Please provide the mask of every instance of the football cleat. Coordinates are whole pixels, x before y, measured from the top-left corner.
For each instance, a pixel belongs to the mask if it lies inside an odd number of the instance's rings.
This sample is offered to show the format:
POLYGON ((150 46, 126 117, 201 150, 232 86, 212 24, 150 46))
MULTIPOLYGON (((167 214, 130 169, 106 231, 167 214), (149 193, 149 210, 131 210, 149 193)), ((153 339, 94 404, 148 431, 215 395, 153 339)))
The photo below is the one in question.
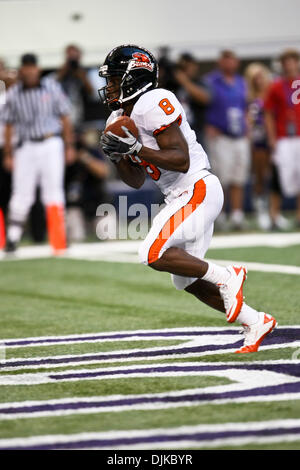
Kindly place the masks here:
POLYGON ((259 312, 259 318, 257 322, 251 326, 243 325, 243 333, 245 337, 244 344, 236 353, 249 353, 258 351, 259 346, 266 336, 273 331, 277 324, 276 320, 270 315, 263 312, 259 312))
POLYGON ((243 295, 243 286, 247 276, 247 269, 244 267, 231 266, 227 267, 228 272, 229 270, 230 275, 229 279, 223 284, 219 284, 220 290, 220 294, 223 300, 226 314, 227 321, 231 323, 235 321, 241 310, 244 298, 243 295))

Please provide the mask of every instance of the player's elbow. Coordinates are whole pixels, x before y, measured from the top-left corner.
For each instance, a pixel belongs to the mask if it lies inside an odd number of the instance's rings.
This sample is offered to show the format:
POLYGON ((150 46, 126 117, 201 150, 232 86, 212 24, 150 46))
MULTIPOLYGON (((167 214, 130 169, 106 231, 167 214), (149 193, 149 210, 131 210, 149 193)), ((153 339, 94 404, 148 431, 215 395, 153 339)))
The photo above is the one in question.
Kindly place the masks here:
POLYGON ((186 163, 183 167, 181 171, 183 173, 187 173, 189 169, 190 164, 188 163, 190 162, 186 163))
POLYGON ((145 181, 145 175, 143 174, 141 174, 132 180, 130 186, 131 186, 135 189, 140 189, 143 185, 145 181))
POLYGON ((127 185, 134 189, 139 189, 143 186, 144 182, 144 181, 136 179, 131 179, 127 180, 127 178, 125 181, 127 185))
POLYGON ((187 173, 189 169, 190 165, 190 160, 188 155, 184 157, 181 162, 180 166, 179 171, 183 173, 187 173))
POLYGON ((139 189, 143 186, 144 182, 145 181, 141 181, 136 183, 135 184, 134 189, 139 189))

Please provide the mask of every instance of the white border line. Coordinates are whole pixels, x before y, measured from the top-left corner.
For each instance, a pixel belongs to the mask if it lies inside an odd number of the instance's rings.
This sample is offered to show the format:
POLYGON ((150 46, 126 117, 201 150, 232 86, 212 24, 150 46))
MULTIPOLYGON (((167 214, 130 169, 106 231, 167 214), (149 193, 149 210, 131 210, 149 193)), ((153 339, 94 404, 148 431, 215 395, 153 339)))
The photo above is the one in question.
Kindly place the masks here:
MULTIPOLYGON (((2 439, 0 441, 0 448, 15 447, 23 447, 53 444, 66 444, 101 439, 105 440, 114 439, 119 439, 156 437, 162 435, 170 437, 170 441, 159 446, 169 448, 169 442, 172 443, 172 437, 179 434, 190 435, 190 439, 180 442, 182 444, 195 442, 196 446, 203 445, 204 447, 208 445, 207 441, 193 440, 193 435, 199 433, 241 431, 257 431, 277 429, 279 428, 286 429, 290 429, 300 426, 300 419, 287 419, 285 420, 277 420, 256 422, 238 423, 205 424, 193 426, 185 426, 174 428, 160 428, 144 430, 111 431, 103 432, 87 432, 75 434, 64 435, 60 434, 2 439)), ((263 440, 268 438, 262 438, 258 436, 248 436, 244 438, 228 438, 209 441, 213 447, 226 444, 227 445, 236 442, 244 444, 246 442, 264 442, 263 440)), ((276 436, 276 442, 284 442, 285 437, 296 440, 300 440, 300 434, 298 435, 276 436)), ((138 448, 148 448, 144 443, 138 448)), ((128 448, 128 446, 123 446, 115 448, 128 448)), ((137 448, 136 444, 130 448, 137 448)))
MULTIPOLYGON (((226 372, 230 369, 231 371, 235 369, 239 370, 241 366, 249 365, 254 366, 266 364, 300 364, 300 360, 280 360, 276 361, 242 362, 243 363, 229 362, 208 363, 202 362, 190 362, 164 363, 133 365, 114 367, 86 369, 74 369, 55 372, 40 372, 32 373, 0 375, 0 385, 14 386, 19 385, 35 385, 47 383, 55 383, 98 380, 104 380, 124 378, 162 377, 213 375, 217 375, 216 371, 210 374, 206 371, 199 370, 193 371, 159 371, 160 368, 166 368, 201 367, 206 365, 212 367, 216 367, 224 365, 228 368, 220 371, 221 376, 226 376, 226 372), (154 372, 148 372, 154 368, 159 369, 154 372), (139 368, 139 372, 129 372, 134 370, 139 368), (87 374, 87 377, 79 377, 83 374, 87 374), (232 370, 227 366, 233 365, 232 370), (60 379, 59 376, 67 376, 60 379)), ((286 379, 286 381, 298 381, 299 379, 290 375, 282 374, 286 379)), ((251 372, 247 370, 247 376, 251 372)), ((268 371, 264 371, 266 375, 268 371)), ((256 370, 257 374, 260 371, 256 370)))
MULTIPOLYGON (((171 337, 148 336, 139 337, 139 334, 164 333, 172 333, 181 332, 193 333, 210 331, 217 332, 222 332, 227 329, 236 332, 241 330, 241 327, 236 327, 228 325, 217 327, 213 326, 197 327, 183 327, 155 329, 125 330, 119 331, 97 332, 89 332, 78 334, 45 336, 12 338, 0 339, 0 343, 5 343, 5 347, 18 348, 45 346, 50 346, 60 344, 73 344, 72 339, 76 340, 79 339, 78 344, 80 344, 80 341, 89 343, 97 342, 116 341, 115 336, 120 335, 137 335, 135 336, 129 336, 127 341, 134 341, 164 339, 166 340, 171 337), (21 341, 42 341, 45 340, 45 342, 23 345, 15 345, 11 343, 21 341), (91 337, 96 335, 98 339, 90 340, 85 340, 86 337, 91 337), (46 340, 51 340, 54 342, 48 343, 46 340), (102 338, 106 336, 111 336, 111 338, 102 338)), ((299 329, 300 325, 281 325, 276 328, 276 330, 285 329, 299 329)), ((185 339, 188 337, 179 334, 176 338, 172 336, 171 340, 181 339, 185 339)), ((117 338, 117 341, 126 341, 126 338, 117 338)))
MULTIPOLYGON (((85 366, 98 364, 115 363, 124 363, 150 361, 179 359, 211 356, 216 355, 231 354, 235 353, 236 348, 228 349, 222 349, 211 351, 207 351, 172 354, 167 354, 168 350, 179 349, 183 347, 187 347, 184 342, 182 345, 137 349, 118 350, 111 352, 103 352, 98 353, 101 356, 107 356, 106 358, 102 358, 89 360, 84 360, 84 356, 97 355, 97 353, 88 353, 75 356, 44 356, 32 358, 14 358, 0 362, 0 384, 1 382, 1 373, 11 371, 43 369, 52 369, 80 366, 85 366), (10 362, 20 361, 25 362, 29 362, 33 359, 39 360, 64 359, 68 358, 74 358, 74 361, 67 361, 54 364, 48 363, 33 365, 28 364, 17 366, 9 366, 10 362), (117 354, 125 354, 136 353, 144 352, 144 356, 134 357, 111 358, 110 355, 117 354), (148 353, 154 351, 162 350, 163 348, 166 352, 166 354, 162 354, 154 356, 147 356, 148 353), (77 360, 76 362, 75 358, 82 358, 82 360, 77 360)), ((290 348, 294 349, 300 346, 300 341, 296 341, 293 343, 283 343, 272 345, 262 345, 259 350, 273 350, 277 349, 290 348)), ((95 369, 90 369, 88 370, 92 371, 95 369)))

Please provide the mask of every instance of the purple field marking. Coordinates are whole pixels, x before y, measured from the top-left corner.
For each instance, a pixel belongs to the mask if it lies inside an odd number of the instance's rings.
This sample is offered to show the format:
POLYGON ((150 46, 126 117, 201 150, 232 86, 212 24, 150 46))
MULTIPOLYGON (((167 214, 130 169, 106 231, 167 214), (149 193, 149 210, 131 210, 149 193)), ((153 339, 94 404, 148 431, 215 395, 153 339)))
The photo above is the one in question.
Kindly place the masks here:
MULTIPOLYGON (((205 351, 216 351, 220 349, 231 349, 240 347, 242 345, 242 341, 238 341, 238 342, 220 347, 220 345, 210 345, 190 347, 185 347, 174 349, 163 349, 152 351, 146 349, 127 353, 128 352, 105 354, 106 355, 100 353, 83 356, 77 356, 61 358, 55 358, 35 359, 24 361, 21 360, 13 362, 7 362, 3 364, 3 367, 11 367, 34 366, 46 364, 48 365, 53 364, 64 364, 78 362, 85 362, 97 360, 100 361, 115 359, 154 357, 163 355, 166 356, 177 354, 197 353, 205 351)), ((0 369, 1 371, 1 364, 0 369)))
POLYGON ((161 396, 157 396, 121 398, 109 400, 98 399, 98 400, 83 402, 69 402, 50 404, 48 403, 36 405, 20 406, 9 407, 0 409, 0 415, 13 415, 21 413, 28 413, 29 417, 31 413, 44 412, 87 409, 94 408, 103 408, 125 406, 132 406, 148 404, 163 403, 175 403, 194 402, 201 402, 221 400, 253 397, 275 395, 300 393, 300 382, 296 382, 262 387, 252 388, 247 390, 207 393, 197 393, 195 394, 189 393, 177 396, 167 395, 161 396))
POLYGON ((129 333, 116 333, 115 335, 113 331, 111 334, 104 335, 98 334, 100 335, 85 336, 81 336, 69 338, 51 338, 23 340, 24 339, 16 340, 7 340, 4 344, 9 347, 36 344, 44 343, 51 344, 74 342, 84 342, 108 339, 121 339, 133 337, 152 337, 161 336, 165 337, 182 336, 195 336, 219 334, 223 335, 234 334, 238 334, 238 331, 233 329, 225 329, 227 330, 213 331, 215 330, 199 331, 183 331, 165 332, 158 330, 157 332, 129 333))
MULTIPOLYGON (((57 358, 43 358, 28 360, 24 360, 10 361, 3 364, 2 367, 15 367, 32 366, 55 365, 73 363, 82 363, 92 361, 101 361, 112 360, 150 357, 167 356, 171 356, 177 354, 187 354, 191 353, 195 354, 210 351, 215 351, 231 349, 238 349, 242 344, 242 340, 226 345, 217 345, 213 344, 209 345, 202 345, 191 347, 186 347, 170 349, 163 348, 158 350, 152 351, 146 348, 135 352, 109 353, 99 353, 87 355, 81 355, 57 358)), ((287 346, 294 341, 300 340, 300 328, 298 333, 298 329, 286 329, 284 330, 276 330, 264 340, 264 346, 270 346, 278 344, 286 344, 287 346)), ((227 335, 229 330, 225 330, 227 335)), ((205 334, 212 334, 212 332, 208 333, 205 334)))
POLYGON ((211 432, 179 433, 171 435, 167 434, 159 433, 157 435, 121 438, 101 439, 79 440, 76 442, 62 442, 58 443, 17 446, 8 446, 3 450, 19 450, 24 449, 31 450, 76 449, 109 447, 114 448, 119 446, 147 444, 187 441, 197 441, 200 443, 204 441, 212 441, 222 439, 234 439, 250 437, 258 438, 263 437, 268 437, 283 436, 293 434, 298 437, 300 434, 300 427, 280 428, 280 427, 271 429, 267 427, 263 429, 253 430, 239 430, 211 432))
MULTIPOLYGON (((96 377, 101 377, 119 375, 129 375, 142 373, 144 374, 176 372, 180 372, 215 371, 228 369, 228 365, 193 365, 191 366, 182 364, 183 365, 166 365, 158 367, 157 366, 149 367, 138 367, 130 369, 104 370, 98 371, 84 372, 57 374, 49 374, 49 378, 57 381, 76 378, 89 379, 96 377)), ((279 372, 297 377, 300 377, 300 369, 299 364, 257 364, 237 364, 233 367, 236 369, 259 370, 267 370, 279 372)))
MULTIPOLYGON (((233 329, 215 330, 191 331, 171 331, 165 332, 159 330, 155 332, 135 332, 123 333, 113 332, 106 335, 93 335, 68 337, 60 338, 61 337, 53 338, 25 339, 8 340, 4 341, 5 347, 26 346, 44 344, 60 344, 81 342, 98 341, 109 339, 121 340, 125 338, 137 337, 144 338, 154 338, 158 336, 167 338, 171 338, 175 336, 182 336, 191 337, 207 335, 237 335, 239 334, 238 330, 231 328, 233 329)), ((300 328, 290 328, 289 327, 276 329, 271 335, 266 338, 265 344, 284 343, 300 339, 300 328)))

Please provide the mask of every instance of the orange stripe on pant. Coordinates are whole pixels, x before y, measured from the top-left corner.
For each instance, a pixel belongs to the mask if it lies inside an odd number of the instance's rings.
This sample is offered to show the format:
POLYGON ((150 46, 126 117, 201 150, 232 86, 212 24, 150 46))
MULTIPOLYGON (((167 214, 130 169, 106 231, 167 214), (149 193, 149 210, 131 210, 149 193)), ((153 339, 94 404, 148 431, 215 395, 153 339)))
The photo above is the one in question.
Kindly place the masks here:
POLYGON ((205 197, 206 193, 206 185, 203 178, 195 183, 194 188, 193 194, 191 198, 186 205, 181 208, 174 214, 171 217, 164 225, 158 236, 151 246, 149 250, 148 257, 148 264, 151 264, 159 258, 159 254, 164 245, 170 237, 183 221, 187 219, 188 216, 192 214, 203 201, 205 197))

